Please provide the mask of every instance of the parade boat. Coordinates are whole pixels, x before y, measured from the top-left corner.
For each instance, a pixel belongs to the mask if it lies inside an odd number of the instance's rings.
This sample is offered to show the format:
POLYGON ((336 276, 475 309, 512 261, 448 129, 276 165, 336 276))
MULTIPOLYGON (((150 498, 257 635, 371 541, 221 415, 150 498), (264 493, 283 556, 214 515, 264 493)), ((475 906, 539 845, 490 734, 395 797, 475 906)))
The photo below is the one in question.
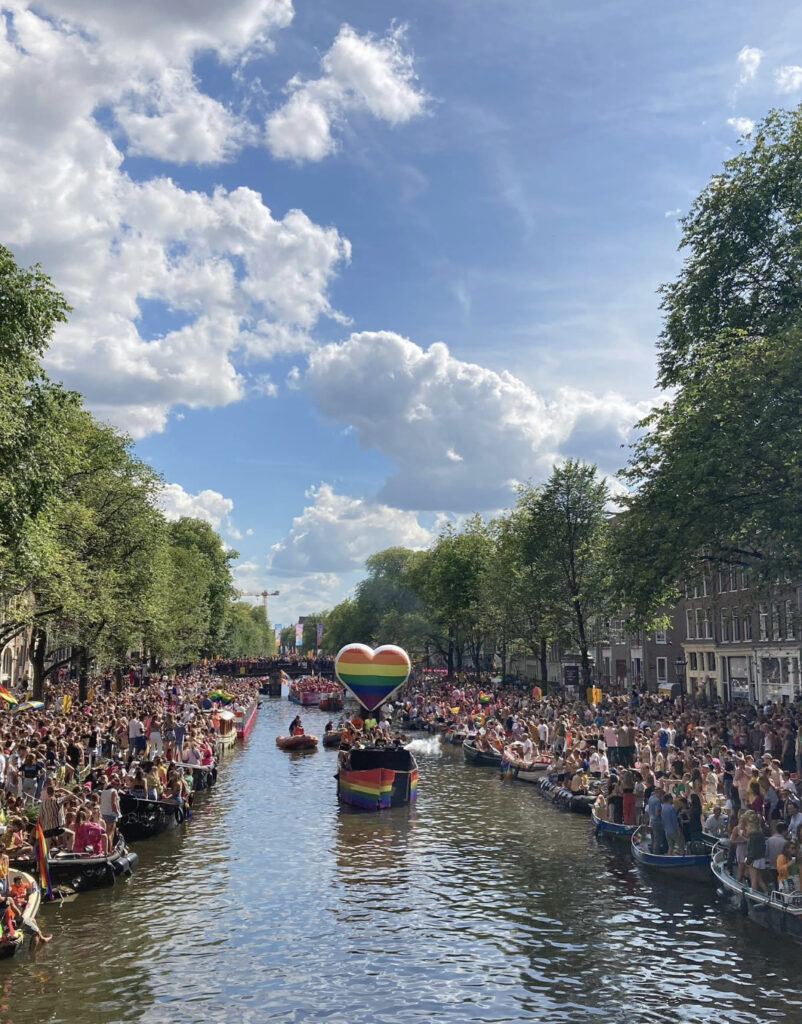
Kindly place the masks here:
MULTIPOLYGON (((416 800, 418 780, 417 762, 411 752, 397 742, 391 746, 370 744, 369 739, 365 746, 359 742, 348 750, 340 750, 337 777, 337 794, 339 802, 362 810, 377 811, 408 804, 416 800)), ((411 664, 408 654, 396 645, 383 645, 374 650, 362 644, 349 644, 340 649, 335 659, 335 674, 339 681, 371 717, 396 693, 409 677, 411 664)))
POLYGON ((318 739, 315 735, 301 734, 303 735, 285 736, 280 735, 276 737, 276 746, 285 751, 289 751, 312 750, 317 748, 318 744, 318 739))
POLYGON ((402 746, 361 747, 341 752, 337 778, 337 792, 340 802, 363 810, 376 811, 405 805, 415 801, 417 794, 418 772, 414 756, 402 746))
MULTIPOLYGON (((109 855, 96 855, 62 851, 51 847, 47 860, 47 867, 51 883, 55 890, 64 885, 77 892, 112 886, 118 877, 130 875, 138 862, 138 855, 128 849, 121 835, 114 849, 109 855)), ((22 861, 12 861, 10 870, 12 874, 16 871, 30 872, 36 868, 33 859, 22 861)))
POLYGON ((628 825, 611 821, 598 817, 594 809, 591 807, 591 815, 595 830, 596 835, 602 836, 606 838, 629 840, 639 826, 635 825, 628 825))
POLYGON ((344 706, 344 702, 341 694, 337 692, 331 692, 320 698, 319 706, 322 711, 331 712, 338 712, 342 710, 344 706))
POLYGON ((502 760, 502 754, 498 751, 494 749, 483 750, 476 747, 474 742, 466 738, 463 742, 463 755, 466 763, 478 766, 500 767, 502 760))
POLYGON ((122 817, 118 822, 118 829, 127 842, 132 842, 152 838, 174 828, 186 820, 186 811, 184 806, 172 801, 152 800, 121 793, 119 798, 122 817))
POLYGON ((643 825, 636 829, 631 838, 631 848, 633 857, 638 864, 661 872, 666 876, 688 881, 701 882, 713 882, 713 877, 711 871, 712 853, 716 840, 708 836, 686 843, 684 854, 657 854, 650 852, 651 832, 648 826, 643 825))
POLYGON ((322 741, 324 748, 337 748, 340 746, 341 740, 344 730, 336 729, 323 734, 322 741))
POLYGON ((798 888, 798 879, 791 879, 794 888, 788 891, 774 890, 766 893, 752 889, 745 881, 739 881, 732 873, 729 865, 730 855, 729 842, 718 842, 713 851, 711 867, 714 878, 720 883, 723 892, 732 906, 739 910, 752 921, 781 934, 787 935, 802 943, 802 893, 798 888))
POLYGON ((33 876, 25 872, 17 871, 10 873, 13 876, 19 875, 30 890, 21 918, 11 922, 11 931, 6 923, 0 935, 0 959, 10 958, 21 948, 24 942, 24 934, 26 930, 32 930, 30 926, 35 924, 35 919, 39 909, 41 897, 40 890, 33 876))
POLYGON ((254 724, 259 706, 258 700, 254 700, 241 712, 236 713, 234 721, 237 739, 245 741, 254 724))

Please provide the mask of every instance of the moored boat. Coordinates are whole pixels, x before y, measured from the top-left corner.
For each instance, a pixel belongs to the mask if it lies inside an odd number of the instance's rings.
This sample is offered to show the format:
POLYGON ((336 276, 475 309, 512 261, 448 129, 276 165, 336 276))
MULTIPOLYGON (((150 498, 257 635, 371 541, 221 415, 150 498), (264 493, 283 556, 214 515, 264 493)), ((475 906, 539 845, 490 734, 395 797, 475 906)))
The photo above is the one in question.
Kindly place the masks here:
MULTIPOLYGON (((112 886, 118 877, 127 876, 131 874, 138 861, 138 855, 128 849, 121 835, 114 849, 109 855, 90 855, 51 849, 48 858, 47 865, 52 887, 56 889, 64 885, 78 892, 112 886)), ((35 867, 32 860, 13 861, 11 870, 33 871, 35 867)))
POLYGON ((343 730, 336 729, 338 730, 332 730, 323 734, 322 743, 325 748, 332 748, 340 746, 343 730))
POLYGON ((636 825, 628 825, 611 821, 598 817, 594 809, 591 807, 591 815, 595 828, 596 834, 609 838, 629 840, 639 826, 636 825))
POLYGON ((522 760, 509 747, 504 750, 502 769, 506 763, 508 772, 514 780, 531 783, 538 783, 551 766, 550 758, 537 758, 527 761, 522 760))
POLYGON ((118 829, 127 842, 139 841, 157 836, 186 821, 186 812, 184 807, 172 801, 152 800, 132 796, 128 794, 120 794, 120 808, 122 816, 118 822, 118 829))
POLYGON ((711 871, 712 851, 716 841, 710 837, 704 836, 700 839, 686 843, 686 852, 682 854, 651 853, 651 832, 648 826, 639 826, 631 836, 631 847, 633 858, 642 866, 661 871, 667 876, 687 881, 704 882, 712 882, 714 877, 711 871))
POLYGON ((787 891, 775 890, 765 893, 755 890, 732 874, 730 866, 730 851, 728 841, 717 843, 713 851, 711 866, 713 876, 720 884, 731 905, 755 922, 776 932, 787 935, 802 943, 802 894, 797 887, 799 883, 798 879, 793 880, 794 888, 787 891))
POLYGON ((467 763, 480 766, 500 767, 502 759, 502 754, 498 751, 494 749, 484 750, 477 748, 474 743, 468 739, 465 739, 462 746, 464 759, 467 763))
POLYGON ((241 712, 236 713, 234 721, 237 739, 242 740, 246 739, 255 722, 259 706, 258 700, 254 700, 241 712))
POLYGON ((543 776, 538 782, 538 793, 549 802, 562 809, 590 816, 596 797, 596 793, 574 793, 564 784, 560 775, 552 773, 543 776))
POLYGON ((318 738, 313 735, 304 734, 296 736, 276 736, 276 746, 285 751, 311 750, 316 748, 318 744, 318 738))
POLYGON ((13 871, 12 877, 19 875, 30 891, 20 919, 11 922, 11 929, 5 924, 0 935, 0 960, 12 957, 23 945, 25 931, 35 930, 35 918, 40 906, 41 895, 38 884, 33 876, 25 872, 19 871, 13 871))
POLYGON ((417 797, 418 771, 414 756, 402 746, 384 747, 361 747, 341 752, 337 780, 337 792, 340 802, 363 810, 376 811, 412 803, 417 797))

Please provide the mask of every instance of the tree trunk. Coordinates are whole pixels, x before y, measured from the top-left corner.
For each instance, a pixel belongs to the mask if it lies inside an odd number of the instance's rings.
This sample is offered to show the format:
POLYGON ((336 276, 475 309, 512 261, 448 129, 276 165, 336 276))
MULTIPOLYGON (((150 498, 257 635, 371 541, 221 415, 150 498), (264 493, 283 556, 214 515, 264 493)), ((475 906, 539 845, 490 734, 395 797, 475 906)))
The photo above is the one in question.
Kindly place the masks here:
POLYGON ((454 642, 453 635, 449 635, 448 640, 447 663, 447 678, 452 679, 454 675, 454 642))
POLYGON ((29 648, 29 655, 32 665, 33 674, 32 679, 32 699, 39 701, 44 700, 44 665, 47 647, 47 633, 41 626, 33 626, 29 648))
POLYGON ((116 667, 113 672, 113 677, 116 683, 117 691, 119 693, 121 693, 123 689, 123 674, 121 668, 116 667))
POLYGON ((586 633, 584 619, 584 615, 579 600, 575 598, 573 602, 576 616, 579 645, 581 658, 582 673, 585 689, 590 688, 592 684, 591 672, 586 633))
POLYGON ((507 647, 506 642, 502 642, 501 649, 501 654, 502 682, 507 678, 507 647))
POLYGON ((88 652, 86 647, 81 648, 80 656, 78 680, 78 699, 81 704, 85 703, 87 699, 88 685, 88 652))
POLYGON ((541 638, 539 655, 541 679, 541 686, 544 693, 547 693, 548 683, 548 646, 545 638, 541 638))

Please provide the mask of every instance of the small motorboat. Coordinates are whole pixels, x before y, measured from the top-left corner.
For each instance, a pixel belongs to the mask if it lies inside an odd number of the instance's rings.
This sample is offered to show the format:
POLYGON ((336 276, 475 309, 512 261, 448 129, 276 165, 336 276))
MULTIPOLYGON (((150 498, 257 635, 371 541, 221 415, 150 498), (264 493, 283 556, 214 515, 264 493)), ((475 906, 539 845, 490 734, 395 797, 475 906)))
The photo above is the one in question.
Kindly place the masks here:
POLYGON ((467 739, 463 743, 463 755, 466 763, 481 766, 500 767, 502 759, 502 753, 494 749, 484 750, 477 748, 474 743, 467 739))
POLYGON ((564 783, 564 775, 552 772, 541 777, 538 782, 538 792, 546 800, 561 809, 590 816, 597 795, 596 792, 586 793, 573 793, 564 783))
POLYGON ((754 922, 781 934, 787 935, 802 942, 802 893, 799 889, 799 879, 792 877, 784 884, 784 888, 763 892, 752 889, 745 881, 739 881, 732 872, 729 842, 725 840, 718 843, 714 848, 711 865, 712 872, 732 906, 754 922))
POLYGON ((150 838, 159 835, 186 821, 186 809, 173 801, 151 800, 126 794, 120 794, 120 808, 122 816, 118 822, 118 829, 127 842, 131 842, 150 838))
MULTIPOLYGON (((107 855, 85 854, 51 849, 48 858, 48 867, 51 883, 54 889, 64 886, 77 892, 112 886, 118 877, 130 875, 139 860, 137 854, 128 849, 121 834, 113 851, 107 855)), ((25 861, 11 861, 11 873, 21 870, 30 873, 36 869, 32 858, 25 861)))
POLYGON ((524 782, 533 783, 538 783, 551 766, 551 760, 547 758, 535 758, 529 761, 524 761, 508 747, 505 749, 501 766, 503 771, 507 765, 507 770, 513 779, 524 782))
POLYGON ((25 872, 15 871, 12 876, 19 875, 31 890, 24 908, 21 921, 18 919, 13 925, 13 934, 4 928, 0 937, 0 959, 10 958, 23 946, 25 930, 33 930, 30 926, 35 923, 36 915, 39 909, 41 896, 39 888, 33 876, 25 872))
POLYGON ((628 825, 611 821, 601 818, 596 814, 595 809, 591 808, 591 815, 594 825, 596 834, 607 838, 620 839, 629 839, 637 829, 638 825, 628 825))
POLYGON ((318 739, 315 735, 304 734, 300 735, 287 737, 281 735, 276 737, 276 744, 281 750, 288 751, 311 750, 316 749, 318 745, 318 739))
POLYGON ((703 835, 701 839, 691 841, 687 843, 683 854, 651 853, 651 830, 645 825, 637 828, 631 838, 631 847, 633 858, 642 866, 658 870, 668 876, 686 881, 703 882, 711 882, 715 879, 711 871, 712 853, 717 841, 712 837, 703 835))
POLYGON ((344 730, 332 730, 323 734, 322 741, 324 748, 339 748, 344 730))

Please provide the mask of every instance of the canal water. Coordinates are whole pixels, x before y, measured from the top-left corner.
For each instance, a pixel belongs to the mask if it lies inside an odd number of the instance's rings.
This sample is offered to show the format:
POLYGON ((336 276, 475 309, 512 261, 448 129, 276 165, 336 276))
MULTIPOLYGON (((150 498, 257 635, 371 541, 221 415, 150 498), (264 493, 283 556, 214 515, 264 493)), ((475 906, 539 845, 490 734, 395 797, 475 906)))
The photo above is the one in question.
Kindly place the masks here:
MULTIPOLYGON (((111 890, 84 894, 72 904, 47 906, 39 920, 54 937, 48 946, 0 964, 0 1024, 109 1024, 113 1022, 196 1024, 321 1021, 339 1024, 598 1021, 630 1024, 799 1021, 802 950, 718 907, 713 888, 679 888, 642 875, 624 854, 594 839, 588 819, 561 813, 539 799, 534 786, 501 781, 492 770, 466 766, 457 748, 419 754, 420 780, 418 806, 369 815, 338 808, 335 795, 336 752, 287 755, 275 748, 275 734, 285 732, 297 708, 278 700, 266 701, 249 741, 226 758, 216 789, 199 797, 192 822, 171 834, 137 846, 141 862, 134 877, 111 890)), ((325 715, 314 710, 303 715, 308 731, 322 732, 325 715)))

